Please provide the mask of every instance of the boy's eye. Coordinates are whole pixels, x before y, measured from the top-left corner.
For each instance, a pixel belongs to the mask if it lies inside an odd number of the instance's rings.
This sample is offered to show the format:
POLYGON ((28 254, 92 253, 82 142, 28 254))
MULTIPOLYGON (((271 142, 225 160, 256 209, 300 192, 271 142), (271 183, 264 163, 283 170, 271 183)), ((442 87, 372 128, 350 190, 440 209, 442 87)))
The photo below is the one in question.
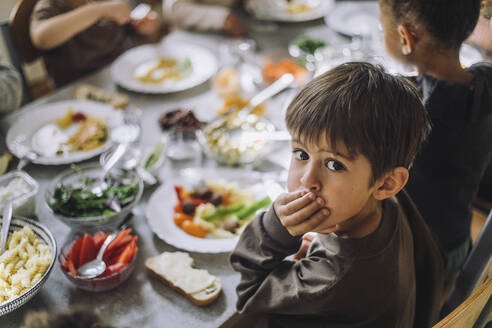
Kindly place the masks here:
POLYGON ((340 171, 345 170, 345 166, 339 162, 335 160, 329 160, 326 164, 327 168, 333 171, 340 171))
POLYGON ((304 151, 300 150, 295 150, 294 153, 295 158, 299 160, 307 160, 309 159, 309 155, 304 151))

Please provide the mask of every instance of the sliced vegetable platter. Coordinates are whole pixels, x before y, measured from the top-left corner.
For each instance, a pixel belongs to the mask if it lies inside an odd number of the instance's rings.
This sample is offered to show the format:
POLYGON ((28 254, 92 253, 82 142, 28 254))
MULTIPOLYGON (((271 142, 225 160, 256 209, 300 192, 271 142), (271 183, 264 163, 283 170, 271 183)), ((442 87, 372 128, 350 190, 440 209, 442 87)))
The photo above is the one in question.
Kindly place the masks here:
MULTIPOLYGON (((208 181, 230 183, 236 183, 240 189, 248 190, 254 197, 252 204, 263 203, 263 209, 268 205, 267 198, 274 199, 284 190, 274 177, 267 176, 261 173, 236 169, 220 168, 190 168, 179 171, 175 177, 159 187, 151 196, 146 209, 146 214, 150 227, 157 236, 168 244, 184 250, 203 253, 221 253, 233 251, 239 237, 235 235, 228 238, 218 238, 208 235, 194 236, 184 231, 176 222, 175 218, 177 205, 181 203, 178 197, 175 187, 181 185, 184 189, 191 190, 196 186, 203 185, 208 181)), ((255 206, 239 206, 238 207, 245 212, 255 206)), ((222 209, 227 211, 228 207, 223 208, 219 206, 217 210, 222 209)), ((242 217, 241 212, 234 213, 242 217)), ((213 216, 208 220, 213 221, 213 216)))

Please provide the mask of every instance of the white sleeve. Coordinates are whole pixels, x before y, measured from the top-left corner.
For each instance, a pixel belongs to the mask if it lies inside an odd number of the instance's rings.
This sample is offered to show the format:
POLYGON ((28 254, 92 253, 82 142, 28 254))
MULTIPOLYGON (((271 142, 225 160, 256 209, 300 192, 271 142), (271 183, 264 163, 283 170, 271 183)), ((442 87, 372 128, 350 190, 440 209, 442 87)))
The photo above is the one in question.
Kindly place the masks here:
POLYGON ((217 31, 222 29, 226 18, 230 12, 230 6, 234 5, 235 0, 212 1, 210 0, 206 1, 182 0, 163 0, 163 14, 166 20, 184 29, 194 29, 204 31, 209 30, 213 30, 217 31))

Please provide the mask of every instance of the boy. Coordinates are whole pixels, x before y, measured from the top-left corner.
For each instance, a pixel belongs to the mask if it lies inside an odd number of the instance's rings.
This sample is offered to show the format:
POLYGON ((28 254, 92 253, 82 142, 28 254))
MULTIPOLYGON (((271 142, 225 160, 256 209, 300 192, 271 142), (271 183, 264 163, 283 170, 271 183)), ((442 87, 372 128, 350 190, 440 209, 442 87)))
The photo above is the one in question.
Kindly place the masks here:
MULTIPOLYGON (((492 63, 478 63, 465 69, 460 62, 459 51, 462 43, 473 31, 479 16, 480 0, 463 1, 459 0, 436 1, 418 0, 380 0, 380 13, 388 53, 397 59, 416 66, 419 73, 415 80, 423 96, 423 101, 433 127, 430 135, 421 152, 416 157, 406 189, 430 228, 437 236, 446 254, 445 280, 449 281, 461 267, 466 259, 471 245, 470 230, 472 214, 472 203, 480 184, 481 179, 492 154, 492 63)), ((487 194, 485 182, 482 194, 487 194)))
POLYGON ((288 193, 279 196, 268 211, 257 216, 245 229, 230 259, 234 269, 240 272, 242 277, 237 289, 238 299, 237 307, 240 312, 267 314, 272 327, 428 327, 438 319, 442 266, 439 250, 413 204, 403 192, 398 194, 408 180, 408 168, 429 130, 426 114, 415 89, 407 82, 367 63, 348 63, 337 67, 313 80, 298 94, 289 107, 286 119, 287 126, 292 136, 292 157, 287 185, 288 193), (304 259, 296 261, 285 258, 297 251, 301 244, 301 236, 308 232, 318 232, 304 259))

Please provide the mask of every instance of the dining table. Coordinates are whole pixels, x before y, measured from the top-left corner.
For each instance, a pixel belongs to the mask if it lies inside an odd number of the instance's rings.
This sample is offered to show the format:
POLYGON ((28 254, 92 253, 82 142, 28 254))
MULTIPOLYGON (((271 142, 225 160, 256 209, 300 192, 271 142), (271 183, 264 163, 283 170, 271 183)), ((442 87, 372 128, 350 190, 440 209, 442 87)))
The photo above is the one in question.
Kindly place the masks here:
MULTIPOLYGON (((46 311, 52 315, 76 309, 86 310, 100 316, 106 324, 116 327, 225 327, 235 314, 237 297, 235 290, 241 276, 233 270, 229 262, 230 253, 211 254, 207 253, 189 252, 194 261, 194 268, 205 269, 222 281, 222 295, 213 303, 205 307, 195 306, 175 291, 147 273, 144 264, 146 259, 166 251, 180 251, 156 236, 150 227, 145 216, 147 202, 157 186, 147 187, 138 205, 133 209, 132 216, 128 223, 139 237, 138 244, 139 250, 134 271, 129 279, 113 290, 95 293, 78 289, 65 277, 57 260, 47 280, 39 292, 27 303, 10 313, 0 317, 0 328, 12 328, 21 326, 27 313, 31 311, 46 311)), ((170 110, 178 108, 192 109, 200 120, 210 121, 217 116, 214 106, 218 104, 211 80, 184 91, 165 94, 141 94, 120 89, 114 82, 108 66, 30 103, 1 119, 0 126, 3 140, 10 125, 20 118, 28 119, 30 111, 46 104, 73 98, 74 88, 83 83, 97 86, 110 91, 118 91, 128 95, 132 106, 138 107, 141 111, 141 132, 139 147, 154 146, 163 133, 158 123, 159 116, 170 110)), ((246 17, 250 38, 256 42, 256 53, 280 50, 286 51, 290 41, 309 31, 332 33, 322 19, 303 23, 277 23, 257 21, 246 17)), ((36 220, 48 228, 55 237, 59 250, 73 235, 71 229, 48 213, 44 198, 45 188, 56 175, 70 167, 69 165, 37 165, 31 163, 24 168, 40 185, 36 200, 36 220)), ((184 42, 196 44, 207 49, 217 57, 220 68, 229 64, 232 59, 224 54, 231 39, 217 33, 200 33, 175 29, 165 37, 166 42, 184 42)), ((288 143, 284 143, 274 152, 267 155, 264 161, 254 168, 259 171, 285 173, 288 166, 288 143)), ((199 166, 214 167, 219 165, 198 152, 197 157, 186 162, 167 160, 159 174, 161 184, 175 172, 187 166, 199 166)), ((285 106, 285 97, 279 96, 268 103, 269 110, 281 113, 280 107, 285 106)), ((87 161, 98 163, 98 157, 87 161)), ((283 125, 280 117, 275 124, 283 125)), ((254 169, 246 166, 245 170, 254 169)))
MULTIPOLYGON (((104 322, 114 327, 230 327, 236 315, 236 287, 240 280, 240 274, 234 271, 229 262, 230 253, 213 253, 189 252, 196 268, 205 269, 222 281, 222 293, 216 301, 205 307, 196 306, 172 289, 147 273, 144 264, 146 259, 166 251, 172 252, 181 250, 160 239, 149 225, 145 214, 147 203, 159 185, 146 188, 138 205, 133 209, 131 218, 128 223, 139 237, 138 244, 139 251, 137 256, 135 269, 129 279, 113 290, 95 293, 77 289, 64 275, 57 260, 51 273, 39 292, 29 302, 12 312, 0 317, 0 328, 20 327, 28 311, 46 311, 53 315, 76 309, 87 310, 100 316, 104 322)), ((122 89, 112 80, 111 67, 107 66, 100 70, 55 91, 26 105, 0 120, 0 129, 4 140, 9 127, 21 117, 28 118, 29 112, 43 105, 73 98, 74 88, 83 83, 127 94, 131 105, 141 110, 140 124, 142 131, 137 145, 142 148, 153 146, 164 135, 157 121, 162 114, 177 108, 192 109, 200 120, 210 121, 217 117, 216 108, 219 104, 217 93, 213 90, 213 78, 188 90, 163 94, 143 94, 122 89)), ((308 22, 284 23, 260 21, 242 14, 248 30, 248 38, 254 40, 256 55, 286 52, 292 41, 304 35, 322 35, 326 39, 341 42, 349 40, 330 29, 322 18, 308 22)), ((36 219, 50 230, 56 239, 58 249, 74 236, 70 228, 49 214, 44 199, 44 192, 50 181, 59 173, 69 168, 69 165, 43 165, 29 164, 23 169, 39 183, 40 188, 36 198, 36 219)), ((194 44, 207 49, 216 56, 220 69, 234 63, 236 59, 231 57, 230 49, 237 42, 217 33, 205 33, 175 29, 165 36, 165 41, 170 44, 174 42, 194 44)), ((242 169, 273 173, 284 178, 289 164, 289 143, 283 142, 254 167, 246 167, 242 169)), ((187 161, 166 160, 159 174, 160 185, 164 183, 180 170, 187 167, 219 167, 216 163, 198 151, 195 157, 187 161)), ((283 121, 286 105, 299 88, 281 94, 268 101, 268 116, 279 129, 285 128, 283 121)), ((86 162, 97 163, 99 158, 93 158, 86 162)))

